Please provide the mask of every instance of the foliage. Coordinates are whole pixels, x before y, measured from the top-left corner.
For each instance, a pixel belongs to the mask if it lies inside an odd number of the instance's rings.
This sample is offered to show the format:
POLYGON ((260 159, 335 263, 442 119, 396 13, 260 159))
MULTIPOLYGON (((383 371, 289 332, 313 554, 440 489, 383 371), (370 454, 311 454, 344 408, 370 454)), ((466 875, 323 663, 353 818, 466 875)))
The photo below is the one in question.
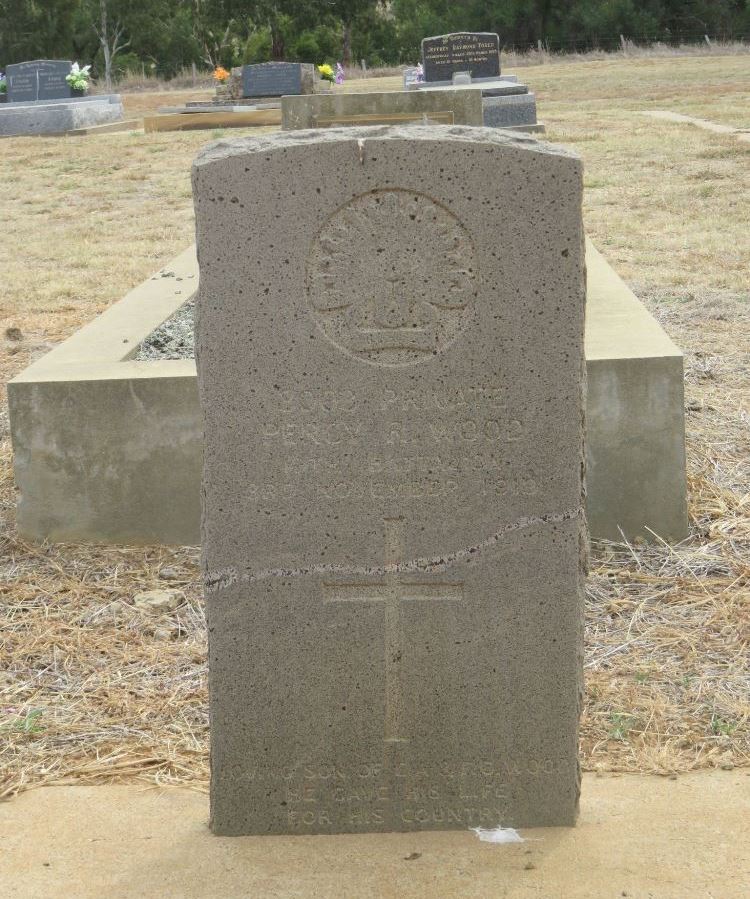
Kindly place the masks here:
POLYGON ((369 66, 417 63, 423 37, 458 30, 497 31, 506 49, 524 49, 541 44, 551 50, 613 49, 620 46, 621 36, 636 43, 702 41, 705 35, 722 40, 750 39, 750 0, 547 0, 303 0, 0 0, 0 66, 37 58, 75 58, 92 64, 95 76, 103 77, 107 55, 112 75, 143 68, 166 78, 193 64, 210 69, 279 58, 309 62, 343 60, 345 65, 364 59, 369 66), (103 7, 107 13, 111 39, 105 49, 100 37, 103 7), (120 46, 112 54, 112 38, 118 29, 120 46))
POLYGON ((89 87, 90 75, 90 64, 82 67, 76 62, 72 64, 70 73, 66 76, 65 80, 73 90, 83 92, 89 87))
POLYGON ((266 28, 254 28, 249 34, 245 43, 243 53, 239 62, 243 64, 249 64, 265 62, 271 60, 272 41, 270 29, 266 28))
POLYGON ((41 58, 68 58, 72 55, 78 55, 72 41, 74 16, 80 3, 74 0, 0 0, 0 68, 12 63, 41 58))

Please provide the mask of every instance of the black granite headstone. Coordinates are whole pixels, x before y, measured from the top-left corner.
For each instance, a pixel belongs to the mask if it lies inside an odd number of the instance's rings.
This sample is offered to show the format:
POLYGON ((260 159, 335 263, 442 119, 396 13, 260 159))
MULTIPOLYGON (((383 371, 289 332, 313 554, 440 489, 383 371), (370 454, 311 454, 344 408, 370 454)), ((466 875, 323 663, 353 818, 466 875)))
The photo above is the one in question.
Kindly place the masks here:
POLYGON ((451 81, 454 73, 467 71, 471 73, 472 78, 490 78, 500 76, 499 37, 494 33, 480 33, 462 32, 422 39, 422 56, 425 82, 451 81))
POLYGON ((64 99, 72 97, 72 91, 65 79, 70 72, 72 65, 70 61, 60 60, 37 60, 8 65, 6 69, 6 77, 8 85, 8 102, 24 102, 55 99, 64 99))
POLYGON ((39 100, 62 99, 73 96, 72 88, 66 81, 66 76, 70 74, 71 68, 71 63, 67 61, 45 61, 39 71, 39 100))
POLYGON ((242 66, 243 97, 257 97, 295 95, 302 93, 302 65, 298 63, 276 62, 242 66))

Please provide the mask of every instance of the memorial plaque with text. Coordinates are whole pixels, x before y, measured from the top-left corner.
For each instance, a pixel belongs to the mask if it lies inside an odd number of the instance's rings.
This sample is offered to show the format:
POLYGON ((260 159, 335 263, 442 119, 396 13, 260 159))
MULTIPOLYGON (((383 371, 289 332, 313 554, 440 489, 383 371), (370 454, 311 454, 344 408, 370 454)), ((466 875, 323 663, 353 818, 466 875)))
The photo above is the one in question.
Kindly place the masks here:
POLYGON ((203 565, 209 629, 212 828, 218 834, 319 833, 573 824, 578 802, 577 736, 581 694, 584 527, 582 506, 584 273, 580 159, 567 151, 477 128, 413 126, 281 134, 216 144, 197 157, 193 174, 200 274, 197 326, 197 365, 204 424, 203 565))
POLYGON ((72 90, 65 80, 71 69, 71 62, 63 60, 37 60, 7 66, 6 75, 8 86, 8 102, 24 102, 54 99, 64 99, 72 97, 72 90))
POLYGON ((300 63, 272 62, 252 65, 242 66, 243 97, 263 97, 270 96, 277 97, 285 95, 297 95, 302 93, 303 72, 304 66, 300 63))
POLYGON ((493 33, 474 33, 466 32, 426 38, 422 42, 422 59, 425 81, 452 81, 453 75, 458 72, 470 72, 472 78, 489 78, 499 76, 500 72, 499 41, 498 35, 493 33))

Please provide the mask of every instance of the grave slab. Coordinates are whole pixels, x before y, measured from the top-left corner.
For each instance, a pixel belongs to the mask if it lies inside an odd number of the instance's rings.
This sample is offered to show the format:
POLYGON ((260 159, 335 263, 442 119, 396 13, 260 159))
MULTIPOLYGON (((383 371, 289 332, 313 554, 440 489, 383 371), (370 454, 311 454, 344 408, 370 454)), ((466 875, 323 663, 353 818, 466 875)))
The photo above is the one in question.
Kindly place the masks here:
POLYGON ((75 130, 120 121, 123 117, 123 106, 119 95, 103 95, 102 98, 94 97, 78 100, 25 103, 10 103, 0 106, 0 136, 5 137, 23 135, 49 135, 62 134, 75 130))
POLYGON ((182 106, 160 107, 157 111, 159 115, 174 114, 187 114, 236 113, 251 112, 257 110, 280 109, 280 100, 272 100, 267 102, 255 104, 244 103, 240 104, 226 104, 199 102, 189 102, 182 106))
POLYGON ((204 434, 202 552, 208 621, 211 728, 211 823, 215 834, 326 833, 458 829, 502 820, 512 826, 572 825, 579 799, 578 724, 581 698, 583 595, 586 539, 583 505, 584 327, 585 285, 581 160, 567 150, 481 128, 417 127, 342 130, 226 142, 201 152, 192 168, 200 274, 196 355, 204 434))
MULTIPOLYGON (((482 97, 497 96, 507 96, 528 93, 528 87, 524 84, 520 84, 516 81, 505 80, 504 78, 484 81, 473 80, 468 86, 481 91, 482 97)), ((419 85, 419 90, 423 92, 445 91, 466 89, 467 85, 458 85, 447 83, 439 85, 423 83, 419 85)))
POLYGON ((709 769, 678 776, 584 774, 580 820, 576 828, 521 831, 525 843, 492 845, 468 831, 321 837, 215 838, 207 829, 208 802, 199 790, 172 787, 150 788, 143 783, 43 787, 29 790, 3 804, 4 843, 0 861, 0 880, 8 897, 34 899, 68 896, 78 899, 286 899, 443 899, 599 899, 624 896, 663 899, 698 897, 745 899, 750 843, 739 839, 750 816, 750 779, 745 768, 728 771, 709 769))
POLYGON ((433 113, 452 113, 454 125, 482 125, 482 101, 480 91, 473 88, 456 88, 445 92, 407 92, 403 91, 329 94, 315 94, 307 96, 290 96, 282 98, 282 130, 287 131, 315 128, 319 119, 329 120, 339 118, 366 115, 370 116, 401 115, 424 115, 428 117, 433 113))
MULTIPOLYGON (((506 73, 502 73, 498 76, 494 76, 485 78, 477 77, 472 78, 472 84, 481 86, 491 88, 493 83, 503 84, 510 83, 518 83, 518 76, 506 73)), ((443 87, 449 87, 453 86, 452 80, 438 80, 430 82, 411 82, 407 85, 405 84, 404 89, 415 90, 413 89, 428 90, 443 87)))
POLYGON ((59 105, 65 105, 87 103, 118 103, 122 101, 120 95, 114 94, 86 94, 81 96, 51 99, 46 99, 41 105, 39 101, 19 101, 12 104, 13 110, 39 108, 40 105, 48 106, 59 105))
POLYGON ((499 79, 473 79, 470 85, 453 85, 445 83, 438 86, 429 83, 417 85, 420 92, 448 92, 459 89, 472 89, 481 93, 483 108, 483 124, 487 127, 544 131, 544 126, 537 123, 536 97, 530 92, 527 85, 512 81, 505 80, 504 76, 499 79))
POLYGON ((532 126, 537 125, 537 115, 535 94, 529 92, 517 95, 491 96, 483 98, 483 122, 486 127, 506 128, 520 126, 532 126))
POLYGON ((149 116, 144 117, 144 129, 145 133, 190 130, 208 130, 220 128, 242 128, 276 126, 281 123, 281 112, 279 108, 263 108, 243 107, 239 111, 223 112, 208 111, 201 110, 194 113, 183 113, 149 116))

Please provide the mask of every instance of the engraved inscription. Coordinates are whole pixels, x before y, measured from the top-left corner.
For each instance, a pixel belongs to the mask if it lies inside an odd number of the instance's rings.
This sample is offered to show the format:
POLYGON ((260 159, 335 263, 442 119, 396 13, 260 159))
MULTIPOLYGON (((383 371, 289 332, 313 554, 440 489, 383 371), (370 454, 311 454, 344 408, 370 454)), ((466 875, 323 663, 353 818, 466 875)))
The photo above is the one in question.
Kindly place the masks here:
MULTIPOLYGON (((403 581, 393 572, 381 580, 355 583, 347 582, 327 583, 323 584, 324 603, 376 601, 384 603, 385 617, 385 703, 384 742, 393 744, 410 742, 405 735, 403 717, 403 701, 401 684, 402 644, 402 626, 401 602, 411 600, 429 600, 460 601, 462 597, 462 584, 457 583, 449 584, 430 582, 403 581)), ((404 522, 401 518, 385 520, 385 538, 384 563, 386 567, 402 562, 404 540, 403 536, 404 522)))
POLYGON ((425 38, 422 43, 422 51, 425 77, 425 81, 450 80, 456 71, 469 71, 473 77, 497 77, 500 72, 499 39, 496 34, 468 33, 458 33, 434 38, 425 38))
POLYGON ((367 363, 389 366, 409 365, 427 360, 448 347, 466 326, 470 318, 477 285, 475 254, 469 233, 453 213, 426 195, 401 189, 380 189, 357 197, 336 212, 312 244, 307 259, 306 290, 318 327, 333 344, 349 355, 367 363))
POLYGON ((527 438, 532 425, 530 411, 509 404, 504 387, 492 384, 445 387, 437 391, 400 390, 384 387, 375 407, 375 425, 367 428, 362 420, 370 410, 351 389, 291 392, 280 390, 266 420, 259 427, 258 438, 280 460, 274 479, 247 485, 251 500, 266 505, 312 492, 317 500, 336 500, 365 495, 376 501, 449 497, 457 493, 461 480, 470 475, 472 490, 484 498, 536 496, 540 490, 537 472, 514 449, 527 438), (419 415, 427 412, 426 422, 419 415))
POLYGON ((250 768, 242 777, 265 787, 280 783, 288 824, 295 832, 305 832, 320 826, 342 826, 357 829, 375 825, 393 826, 399 823, 409 828, 421 825, 444 826, 495 826, 507 819, 508 807, 512 799, 511 783, 525 782, 532 783, 562 775, 567 763, 563 759, 501 758, 492 761, 438 762, 428 770, 409 764, 394 762, 383 764, 367 762, 352 766, 322 763, 316 764, 301 762, 282 768, 250 768))

